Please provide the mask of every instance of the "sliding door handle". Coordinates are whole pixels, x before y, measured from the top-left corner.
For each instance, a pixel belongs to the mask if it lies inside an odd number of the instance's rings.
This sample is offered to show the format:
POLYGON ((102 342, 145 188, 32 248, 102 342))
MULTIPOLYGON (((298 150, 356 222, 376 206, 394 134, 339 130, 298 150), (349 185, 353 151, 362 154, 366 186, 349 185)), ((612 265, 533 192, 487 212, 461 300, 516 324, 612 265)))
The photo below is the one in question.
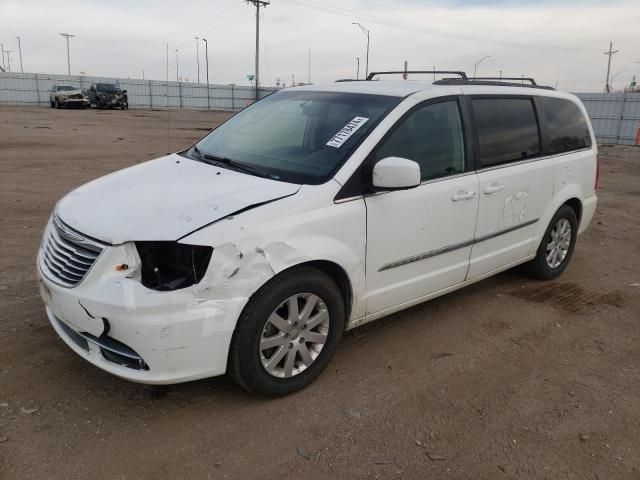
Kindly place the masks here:
POLYGON ((452 201, 458 201, 471 199, 476 195, 476 191, 460 191, 453 195, 452 197, 452 201))
POLYGON ((489 186, 484 189, 484 193, 488 195, 494 194, 499 192, 503 190, 505 185, 501 184, 493 183, 493 184, 489 186))

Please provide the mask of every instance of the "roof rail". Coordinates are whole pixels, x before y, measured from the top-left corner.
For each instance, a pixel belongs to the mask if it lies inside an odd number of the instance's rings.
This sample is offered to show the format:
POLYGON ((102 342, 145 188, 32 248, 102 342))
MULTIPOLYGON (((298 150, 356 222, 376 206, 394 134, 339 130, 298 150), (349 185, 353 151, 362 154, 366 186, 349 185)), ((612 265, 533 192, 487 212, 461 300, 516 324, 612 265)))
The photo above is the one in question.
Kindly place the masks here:
POLYGON ((372 80, 375 76, 379 75, 402 74, 450 74, 457 75, 463 80, 467 81, 468 78, 465 72, 461 71, 448 71, 426 70, 409 70, 407 71, 403 70, 398 71, 386 71, 370 72, 366 79, 367 80, 372 80))
POLYGON ((501 82, 505 80, 512 81, 522 81, 522 82, 526 81, 530 82, 532 86, 539 86, 534 79, 529 77, 472 77, 468 79, 472 81, 481 80, 488 80, 499 81, 501 82))
MULTIPOLYGON (((517 83, 513 81, 483 80, 481 80, 477 77, 466 80, 460 79, 444 79, 433 82, 434 85, 476 85, 513 87, 526 88, 550 90, 555 90, 554 87, 528 83, 517 83)), ((517 80, 522 80, 522 78, 517 78, 517 80)), ((505 76, 501 78, 505 80, 505 76)))

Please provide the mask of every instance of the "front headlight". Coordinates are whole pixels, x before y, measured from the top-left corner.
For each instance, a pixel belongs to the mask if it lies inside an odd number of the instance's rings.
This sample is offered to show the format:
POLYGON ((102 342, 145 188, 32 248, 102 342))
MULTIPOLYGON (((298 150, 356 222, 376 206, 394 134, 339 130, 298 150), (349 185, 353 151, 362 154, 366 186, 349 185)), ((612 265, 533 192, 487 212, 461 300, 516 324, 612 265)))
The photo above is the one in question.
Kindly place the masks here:
POLYGON ((168 241, 160 241, 154 242, 143 241, 135 243, 141 262, 141 281, 144 286, 152 290, 165 291, 178 290, 199 283, 206 272, 213 251, 212 247, 207 246, 191 245, 168 241))

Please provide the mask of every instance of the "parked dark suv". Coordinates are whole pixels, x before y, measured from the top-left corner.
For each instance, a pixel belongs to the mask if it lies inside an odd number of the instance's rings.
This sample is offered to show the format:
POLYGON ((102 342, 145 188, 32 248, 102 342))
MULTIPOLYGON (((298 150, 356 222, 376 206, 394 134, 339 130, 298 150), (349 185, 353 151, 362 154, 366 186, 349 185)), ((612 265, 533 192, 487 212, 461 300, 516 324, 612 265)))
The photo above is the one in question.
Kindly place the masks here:
POLYGON ((127 90, 122 90, 119 85, 111 83, 93 83, 86 92, 91 105, 95 105, 98 109, 106 108, 119 107, 123 110, 128 109, 128 103, 127 90))

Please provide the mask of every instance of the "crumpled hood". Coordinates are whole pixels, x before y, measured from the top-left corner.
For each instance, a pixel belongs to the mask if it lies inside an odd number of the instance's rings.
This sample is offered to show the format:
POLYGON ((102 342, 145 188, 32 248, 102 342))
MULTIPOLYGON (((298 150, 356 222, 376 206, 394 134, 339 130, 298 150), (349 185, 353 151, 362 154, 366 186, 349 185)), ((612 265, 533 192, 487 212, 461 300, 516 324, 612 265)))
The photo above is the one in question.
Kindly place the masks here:
POLYGON ((176 240, 208 224, 247 208, 295 194, 299 189, 299 185, 262 178, 214 166, 174 154, 118 171, 90 182, 71 192, 58 203, 55 211, 61 220, 71 227, 88 236, 113 244, 119 244, 128 241, 171 241, 176 240))

